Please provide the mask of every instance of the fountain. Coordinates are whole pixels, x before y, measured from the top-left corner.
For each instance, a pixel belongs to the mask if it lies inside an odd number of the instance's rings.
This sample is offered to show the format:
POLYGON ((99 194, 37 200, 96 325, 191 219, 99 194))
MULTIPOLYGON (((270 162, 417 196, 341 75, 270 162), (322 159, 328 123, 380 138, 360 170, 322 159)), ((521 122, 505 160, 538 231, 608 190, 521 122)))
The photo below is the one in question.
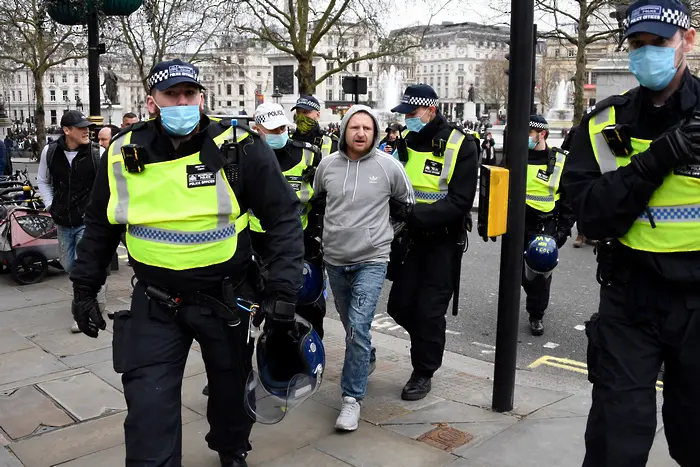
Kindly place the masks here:
POLYGON ((381 92, 381 107, 375 110, 377 116, 383 129, 390 123, 402 120, 400 114, 391 113, 391 109, 400 103, 405 79, 405 74, 404 70, 398 71, 394 65, 391 65, 389 69, 381 72, 379 79, 379 88, 381 92))
POLYGON ((568 104, 568 97, 571 81, 561 80, 557 86, 556 95, 556 99, 553 107, 548 110, 546 117, 551 127, 553 121, 559 122, 559 126, 570 126, 573 115, 573 109, 568 104))

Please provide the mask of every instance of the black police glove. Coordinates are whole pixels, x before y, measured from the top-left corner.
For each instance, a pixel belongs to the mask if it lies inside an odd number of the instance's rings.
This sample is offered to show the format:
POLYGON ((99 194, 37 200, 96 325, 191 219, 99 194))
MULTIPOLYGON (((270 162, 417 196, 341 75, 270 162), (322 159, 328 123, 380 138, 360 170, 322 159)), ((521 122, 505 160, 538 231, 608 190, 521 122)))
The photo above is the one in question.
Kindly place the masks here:
POLYGON ((662 183, 665 176, 676 167, 700 163, 700 119, 694 118, 688 122, 664 134, 652 142, 648 150, 631 158, 631 166, 645 178, 658 183, 662 183))
POLYGON ((553 237, 556 243, 558 249, 562 248, 565 244, 569 236, 566 232, 560 231, 556 231, 553 237))
POLYGON ((98 292, 92 288, 84 285, 74 284, 74 296, 72 304, 72 314, 81 332, 92 338, 97 338, 100 330, 106 329, 106 323, 101 314, 96 297, 98 292))
POLYGON ((265 329, 270 332, 275 333, 280 332, 285 334, 295 329, 295 323, 294 318, 296 305, 290 302, 277 300, 277 297, 270 297, 263 302, 263 311, 265 318, 265 329))
POLYGON ((390 198, 389 202, 390 212, 390 216, 396 220, 402 222, 406 222, 411 215, 413 211, 414 205, 410 203, 406 203, 390 198))

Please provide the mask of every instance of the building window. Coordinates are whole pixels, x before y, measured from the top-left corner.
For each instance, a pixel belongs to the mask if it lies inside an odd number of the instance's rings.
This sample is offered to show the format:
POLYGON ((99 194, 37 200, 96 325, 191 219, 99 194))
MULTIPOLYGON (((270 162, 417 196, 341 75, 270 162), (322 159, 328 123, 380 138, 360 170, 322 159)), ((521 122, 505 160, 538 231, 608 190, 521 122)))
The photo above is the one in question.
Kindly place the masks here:
POLYGON ((232 77, 232 71, 226 71, 226 77, 230 77, 228 78, 232 77))
POLYGON ((477 75, 475 78, 475 84, 474 82, 475 87, 479 87, 480 85, 480 79, 477 75))
POLYGON ((12 97, 12 101, 15 101, 15 92, 13 89, 11 92, 12 97))
POLYGON ((441 78, 439 75, 437 78, 437 85, 438 87, 441 86, 441 78))
POLYGON ((79 83, 79 79, 77 74, 74 74, 74 84, 78 84, 79 83))
POLYGON ((256 74, 257 77, 261 77, 261 73, 262 74, 259 70, 256 74))
POLYGON ((355 72, 359 72, 359 67, 360 69, 359 63, 353 63, 352 66, 352 71, 355 72))
POLYGON ((229 63, 230 65, 231 61, 231 56, 226 56, 226 63, 229 63))
POLYGON ((333 84, 333 76, 331 76, 327 78, 326 83, 328 86, 332 86, 333 84))
POLYGON ((576 55, 576 49, 570 48, 571 49, 567 49, 568 58, 569 57, 575 57, 576 55))
POLYGON ((423 72, 426 73, 427 73, 427 66, 424 66, 423 68, 423 72))
POLYGON ((239 84, 239 95, 244 95, 245 93, 244 86, 243 84, 239 84))
POLYGON ((369 72, 373 72, 373 63, 369 63, 368 66, 368 70, 369 72))
POLYGON ((231 95, 232 93, 232 86, 231 84, 227 84, 226 87, 226 93, 227 95, 231 95))
POLYGON ((68 94, 68 90, 63 90, 62 93, 62 98, 63 102, 67 102, 69 101, 68 94))
POLYGON ((20 119, 23 123, 24 121, 24 114, 23 110, 20 110, 20 119))
POLYGON ((431 65, 430 68, 430 72, 433 73, 434 71, 434 65, 431 65))
MULTIPOLYGON (((590 84, 596 85, 597 83, 597 73, 595 72, 591 72, 590 75, 590 84)), ((21 99, 21 92, 20 94, 20 101, 21 99)))
POLYGON ((222 101, 219 101, 219 107, 222 107, 222 101))
POLYGON ((16 121, 18 118, 17 110, 12 111, 14 112, 14 120, 16 121))
POLYGON ((354 38, 353 42, 353 46, 356 47, 358 47, 358 39, 356 38, 354 38))
POLYGON ((438 73, 441 72, 441 65, 438 65, 437 67, 437 71, 438 73))
POLYGON ((243 101, 239 101, 239 107, 244 108, 245 106, 245 102, 243 101))
POLYGON ((458 71, 463 72, 464 70, 464 65, 465 64, 461 63, 459 64, 458 65, 458 71))
POLYGON ((369 77, 371 78, 368 78, 368 86, 371 86, 369 87, 373 86, 373 78, 369 77))
POLYGON ((371 39, 369 42, 369 49, 372 49, 373 47, 374 42, 371 39))
POLYGON ((232 101, 227 101, 227 107, 231 107, 232 105, 232 101))
POLYGON ((68 82, 67 79, 67 74, 63 73, 65 74, 62 74, 62 83, 66 83, 68 82))
POLYGON ((240 78, 244 78, 245 76, 245 74, 243 70, 240 70, 238 74, 238 75, 240 78))
POLYGON ((55 90, 50 90, 50 102, 55 102, 56 100, 56 95, 55 90))
POLYGON ((55 109, 50 111, 50 121, 51 125, 57 125, 57 112, 55 109))
POLYGON ((76 103, 80 98, 80 96, 79 89, 75 89, 74 96, 76 103))
POLYGON ((328 71, 332 70, 334 64, 335 63, 331 61, 327 61, 326 64, 326 70, 328 71))
POLYGON ((560 56, 560 51, 557 47, 555 50, 554 48, 554 57, 557 58, 560 56))
POLYGON ((372 91, 368 91, 368 101, 371 102, 373 101, 373 93, 372 91))
POLYGON ((238 60, 238 64, 240 65, 244 65, 245 61, 243 57, 239 57, 238 60))
MULTIPOLYGON (((221 95, 221 84, 219 84, 221 83, 217 84, 217 94, 221 95)), ((221 104, 218 105, 221 106, 221 104)))
POLYGON ((52 73, 50 74, 49 75, 49 81, 51 84, 55 84, 55 77, 53 73, 52 73))
POLYGON ((447 87, 448 84, 448 78, 447 74, 444 78, 444 82, 447 87))
POLYGON ((78 61, 79 60, 75 59, 73 61, 74 66, 77 66, 78 65, 78 61))
POLYGON ((18 101, 20 101, 21 103, 22 99, 22 92, 20 89, 18 92, 18 101))
POLYGON ((332 89, 328 89, 327 92, 327 100, 332 101, 333 99, 333 91, 332 89))

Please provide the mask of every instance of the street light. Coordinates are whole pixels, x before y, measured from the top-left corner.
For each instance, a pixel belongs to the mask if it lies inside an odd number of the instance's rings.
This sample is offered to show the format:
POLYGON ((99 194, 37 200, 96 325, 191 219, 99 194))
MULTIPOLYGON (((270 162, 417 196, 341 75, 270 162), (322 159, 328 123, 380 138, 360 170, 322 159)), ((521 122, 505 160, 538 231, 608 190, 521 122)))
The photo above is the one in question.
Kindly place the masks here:
POLYGON ((275 103, 279 104, 282 97, 282 95, 279 90, 279 87, 275 87, 275 90, 273 94, 272 95, 273 98, 275 103))

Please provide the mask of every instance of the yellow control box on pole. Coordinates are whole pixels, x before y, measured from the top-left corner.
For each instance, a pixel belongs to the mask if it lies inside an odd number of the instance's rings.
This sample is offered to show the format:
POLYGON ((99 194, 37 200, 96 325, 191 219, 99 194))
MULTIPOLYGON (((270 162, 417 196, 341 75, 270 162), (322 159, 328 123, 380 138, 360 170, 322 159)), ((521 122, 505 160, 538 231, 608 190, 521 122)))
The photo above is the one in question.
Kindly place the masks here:
POLYGON ((480 175, 478 218, 478 233, 484 240, 505 234, 507 230, 507 220, 509 189, 509 170, 502 167, 482 165, 480 175))

